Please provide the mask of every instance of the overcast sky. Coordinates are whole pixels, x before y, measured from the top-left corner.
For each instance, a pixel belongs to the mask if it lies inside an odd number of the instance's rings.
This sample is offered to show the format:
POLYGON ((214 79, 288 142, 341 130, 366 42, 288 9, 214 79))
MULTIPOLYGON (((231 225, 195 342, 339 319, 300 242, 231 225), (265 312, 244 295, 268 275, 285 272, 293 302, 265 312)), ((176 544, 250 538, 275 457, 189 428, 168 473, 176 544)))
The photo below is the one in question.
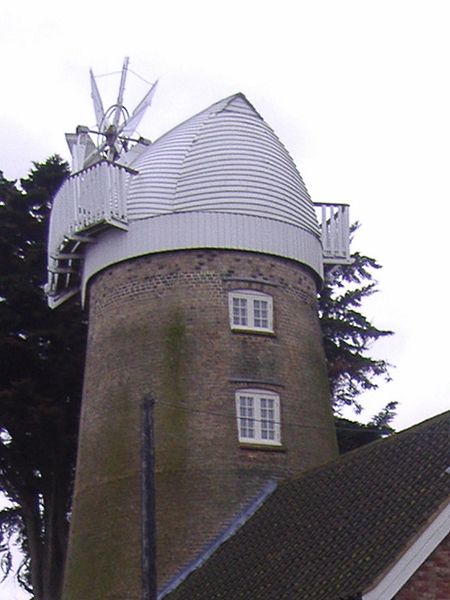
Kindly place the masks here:
MULTIPOLYGON (((384 267, 378 274, 380 292, 366 304, 365 311, 379 327, 394 330, 397 335, 378 344, 372 351, 396 365, 392 381, 364 398, 367 420, 390 400, 400 401, 395 425, 399 430, 449 408, 450 382, 447 345, 449 336, 447 255, 450 241, 449 175, 450 111, 450 68, 449 3, 444 0, 324 0, 267 2, 263 0, 132 2, 80 1, 62 5, 60 1, 44 0, 38 3, 19 0, 2 6, 0 49, 2 68, 0 168, 10 180, 26 175, 33 161, 41 161, 56 152, 69 159, 63 136, 79 124, 94 125, 87 70, 92 67, 96 75, 120 71, 124 56, 130 56, 130 68, 149 81, 159 80, 157 95, 138 132, 153 140, 168 129, 216 101, 236 92, 243 92, 288 148, 302 175, 314 201, 349 202, 352 219, 363 223, 353 247, 376 258, 384 267)), ((130 74, 125 101, 132 110, 148 87, 130 74)), ((118 75, 98 79, 105 106, 114 103, 118 75)), ((0 600, 14 600, 9 593, 0 600)))

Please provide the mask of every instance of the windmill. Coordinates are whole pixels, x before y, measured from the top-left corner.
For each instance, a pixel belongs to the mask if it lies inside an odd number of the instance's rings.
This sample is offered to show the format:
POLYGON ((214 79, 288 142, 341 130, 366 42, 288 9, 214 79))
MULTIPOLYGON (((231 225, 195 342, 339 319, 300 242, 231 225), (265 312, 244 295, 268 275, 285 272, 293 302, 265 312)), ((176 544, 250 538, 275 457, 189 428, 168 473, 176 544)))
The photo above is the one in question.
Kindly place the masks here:
POLYGON ((129 64, 129 57, 125 57, 122 68, 118 94, 116 102, 105 111, 95 77, 91 68, 90 73, 91 93, 94 109, 97 129, 93 130, 83 126, 78 126, 75 133, 66 134, 66 139, 72 155, 72 172, 77 172, 102 160, 127 164, 128 160, 124 157, 130 149, 130 143, 140 141, 132 137, 152 101, 158 81, 151 84, 150 88, 131 114, 124 105, 124 96, 129 64), (95 134, 99 143, 94 143, 90 134, 95 134))

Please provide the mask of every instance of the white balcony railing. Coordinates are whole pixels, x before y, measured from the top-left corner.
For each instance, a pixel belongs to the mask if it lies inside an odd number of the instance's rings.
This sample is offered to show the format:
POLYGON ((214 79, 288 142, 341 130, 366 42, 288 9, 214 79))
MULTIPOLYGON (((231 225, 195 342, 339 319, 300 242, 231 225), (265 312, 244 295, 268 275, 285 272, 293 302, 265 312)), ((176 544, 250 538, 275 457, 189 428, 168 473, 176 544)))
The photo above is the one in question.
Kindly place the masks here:
POLYGON ((104 161, 73 175, 67 179, 56 196, 52 210, 51 234, 61 238, 68 235, 85 231, 101 224, 108 224, 126 228, 127 221, 126 204, 126 185, 129 175, 128 170, 121 166, 104 161))
POLYGON ((313 203, 318 213, 319 223, 321 230, 321 238, 323 250, 323 259, 325 264, 348 264, 352 262, 350 255, 349 206, 345 204, 337 203, 313 203))
POLYGON ((107 227, 115 227, 126 231, 128 227, 126 202, 127 196, 127 189, 130 177, 134 172, 127 168, 104 160, 73 175, 66 180, 55 197, 51 214, 48 251, 48 283, 46 288, 50 305, 55 306, 78 290, 80 270, 85 244, 94 241, 95 234, 107 227))

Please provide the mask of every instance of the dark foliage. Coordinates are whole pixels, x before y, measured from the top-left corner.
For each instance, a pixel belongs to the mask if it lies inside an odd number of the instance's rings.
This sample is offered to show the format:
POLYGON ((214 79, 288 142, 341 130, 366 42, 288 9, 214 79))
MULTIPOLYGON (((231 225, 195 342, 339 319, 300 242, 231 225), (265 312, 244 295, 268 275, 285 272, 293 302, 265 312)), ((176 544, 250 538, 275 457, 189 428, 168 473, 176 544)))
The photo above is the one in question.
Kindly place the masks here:
MULTIPOLYGON (((377 328, 361 311, 362 301, 376 291, 376 281, 372 273, 381 266, 372 258, 360 254, 352 253, 353 263, 349 265, 338 265, 327 272, 324 286, 319 296, 319 313, 327 362, 333 408, 337 411, 344 406, 352 406, 356 412, 362 411, 358 399, 359 395, 365 391, 377 389, 380 377, 389 382, 389 365, 385 360, 372 358, 369 353, 372 344, 382 337, 390 336, 394 332, 377 328)), ((351 228, 356 231, 358 223, 351 228)))
MULTIPOLYGON (((380 379, 390 380, 389 370, 391 366, 387 361, 370 357, 370 350, 374 342, 381 338, 392 335, 392 331, 380 329, 373 325, 361 311, 363 300, 377 291, 377 282, 374 278, 374 271, 381 268, 376 260, 358 253, 353 253, 353 264, 335 266, 326 273, 325 284, 319 295, 319 313, 327 362, 332 404, 335 414, 336 430, 340 452, 346 452, 387 435, 393 431, 389 424, 395 416, 397 402, 391 402, 367 424, 342 418, 340 412, 343 407, 351 406, 357 414, 362 411, 359 397, 364 391, 377 389, 380 379)), ((359 223, 352 226, 352 235, 358 229, 359 223)))
POLYGON ((21 180, 20 188, 0 175, 0 361, 2 366, 0 374, 0 489, 9 501, 9 507, 0 512, 0 548, 3 570, 7 573, 11 567, 10 541, 16 536, 25 558, 19 573, 19 579, 25 588, 34 594, 35 600, 58 600, 65 554, 77 435, 86 331, 79 306, 63 306, 57 312, 48 309, 43 287, 46 280, 46 246, 48 219, 52 197, 68 174, 68 167, 59 157, 55 156, 40 164, 35 164, 28 177, 21 180))
POLYGON ((395 415, 396 402, 391 402, 379 413, 373 417, 369 423, 365 424, 355 421, 350 420, 337 416, 335 418, 335 422, 338 445, 340 453, 344 453, 355 449, 359 447, 382 438, 394 432, 393 428, 389 424, 395 415))

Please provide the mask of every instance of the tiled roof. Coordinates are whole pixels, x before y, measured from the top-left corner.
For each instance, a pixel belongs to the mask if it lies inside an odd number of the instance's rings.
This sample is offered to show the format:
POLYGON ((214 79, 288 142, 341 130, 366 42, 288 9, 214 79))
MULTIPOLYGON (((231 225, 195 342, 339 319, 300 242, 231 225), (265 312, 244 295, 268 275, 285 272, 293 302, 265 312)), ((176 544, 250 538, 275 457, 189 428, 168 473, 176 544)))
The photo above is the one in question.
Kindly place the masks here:
POLYGON ((192 573, 179 587, 165 598, 173 600, 355 600, 388 568, 392 565, 436 513, 450 499, 450 411, 407 430, 349 453, 327 465, 281 484, 256 513, 237 533, 220 547, 202 567, 192 573))

